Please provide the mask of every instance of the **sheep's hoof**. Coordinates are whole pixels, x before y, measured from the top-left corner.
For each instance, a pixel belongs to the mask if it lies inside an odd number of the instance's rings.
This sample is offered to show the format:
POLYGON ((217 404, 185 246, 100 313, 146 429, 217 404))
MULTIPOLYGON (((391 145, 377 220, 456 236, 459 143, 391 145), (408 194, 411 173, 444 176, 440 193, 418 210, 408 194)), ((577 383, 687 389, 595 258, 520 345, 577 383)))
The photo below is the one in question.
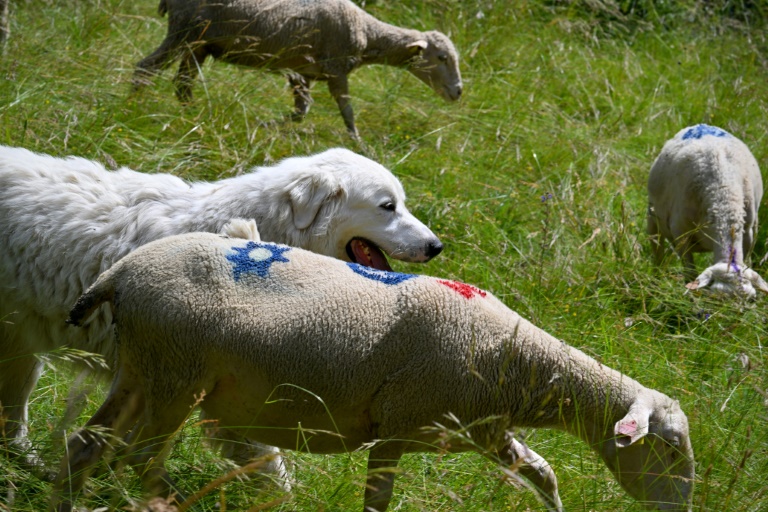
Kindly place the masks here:
POLYGON ((143 74, 137 73, 132 77, 131 82, 132 91, 136 91, 144 87, 153 85, 152 75, 147 74, 143 74))
POLYGON ((22 454, 18 454, 12 449, 10 449, 6 452, 13 457, 18 465, 26 471, 30 473, 40 480, 47 482, 53 482, 57 474, 57 469, 50 468, 45 463, 37 454, 34 450, 30 450, 22 454))
POLYGON ((290 114, 290 119, 294 122, 299 122, 303 121, 306 115, 306 113, 298 112, 295 111, 290 114))

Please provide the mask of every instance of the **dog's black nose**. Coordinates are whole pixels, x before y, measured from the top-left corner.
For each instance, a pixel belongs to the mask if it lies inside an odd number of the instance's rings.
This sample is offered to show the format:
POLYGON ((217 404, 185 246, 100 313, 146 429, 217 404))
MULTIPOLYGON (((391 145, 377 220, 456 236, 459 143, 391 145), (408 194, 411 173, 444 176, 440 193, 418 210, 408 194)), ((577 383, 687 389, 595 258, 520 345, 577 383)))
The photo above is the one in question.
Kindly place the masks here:
POLYGON ((427 244, 426 255, 430 259, 440 254, 443 249, 443 244, 439 240, 435 240, 427 244))

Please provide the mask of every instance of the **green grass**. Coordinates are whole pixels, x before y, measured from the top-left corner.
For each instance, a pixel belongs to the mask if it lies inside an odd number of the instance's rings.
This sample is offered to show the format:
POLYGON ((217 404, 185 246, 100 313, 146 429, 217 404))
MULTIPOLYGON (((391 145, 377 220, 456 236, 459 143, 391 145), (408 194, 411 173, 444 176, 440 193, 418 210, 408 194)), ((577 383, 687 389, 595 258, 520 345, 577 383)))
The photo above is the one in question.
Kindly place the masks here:
MULTIPOLYGON (((749 511, 768 509, 768 391, 765 297, 752 302, 687 294, 677 259, 655 271, 644 235, 647 173, 664 142, 682 128, 702 121, 720 126, 743 138, 764 168, 768 157, 768 46, 763 2, 691 2, 465 1, 375 2, 367 9, 385 21, 417 28, 439 28, 450 35, 461 53, 466 95, 458 105, 447 105, 408 73, 388 67, 364 68, 352 76, 350 89, 363 145, 348 139, 340 116, 322 83, 315 87, 315 104, 303 124, 281 121, 291 107, 290 93, 283 77, 206 61, 193 105, 184 108, 174 100, 170 70, 140 94, 128 94, 133 65, 163 40, 166 20, 156 16, 156 1, 96 0, 68 2, 30 0, 12 3, 11 38, 0 63, 0 143, 62 156, 74 154, 147 172, 168 172, 190 179, 218 179, 289 156, 343 145, 384 163, 404 181, 411 210, 443 238, 445 253, 422 267, 396 263, 397 270, 443 276, 483 287, 546 330, 644 384, 678 398, 688 416, 697 465, 696 510, 749 511)), ((531 492, 504 484, 500 470, 478 455, 417 455, 404 457, 392 509, 412 511, 459 510, 540 510, 531 492)), ((639 510, 582 442, 557 431, 530 431, 529 444, 555 466, 567 510, 639 510)), ((290 453, 297 480, 292 495, 274 510, 354 510, 362 507, 365 455, 316 456, 290 453)), ((53 362, 33 396, 31 437, 48 463, 56 465, 63 455, 62 438, 54 433, 74 374, 61 362, 53 362)), ((190 494, 229 471, 206 447, 193 420, 176 439, 168 467, 190 494)), ((231 481, 201 500, 201 510, 245 510, 281 497, 276 490, 257 491, 249 482, 231 481)), ((90 507, 121 507, 141 496, 138 481, 127 469, 124 476, 108 475, 91 481, 90 507)), ((0 474, 17 483, 15 511, 44 511, 50 487, 0 455, 0 474)), ((768 277, 768 265, 758 263, 767 252, 768 209, 764 209, 752 267, 768 277)), ((91 392, 79 424, 96 409, 105 389, 91 392)), ((701 269, 709 257, 696 259, 701 269)))

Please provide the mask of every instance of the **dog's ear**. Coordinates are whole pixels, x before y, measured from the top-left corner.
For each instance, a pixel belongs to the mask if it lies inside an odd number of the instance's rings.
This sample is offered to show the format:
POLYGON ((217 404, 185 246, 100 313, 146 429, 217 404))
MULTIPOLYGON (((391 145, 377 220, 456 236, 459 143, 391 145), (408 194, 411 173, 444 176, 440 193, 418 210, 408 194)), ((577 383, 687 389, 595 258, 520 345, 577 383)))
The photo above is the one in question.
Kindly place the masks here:
POLYGON ((328 172, 300 178, 291 183, 288 191, 293 217, 294 224, 299 231, 308 228, 315 220, 321 207, 328 202, 341 199, 344 194, 343 187, 335 177, 328 172))

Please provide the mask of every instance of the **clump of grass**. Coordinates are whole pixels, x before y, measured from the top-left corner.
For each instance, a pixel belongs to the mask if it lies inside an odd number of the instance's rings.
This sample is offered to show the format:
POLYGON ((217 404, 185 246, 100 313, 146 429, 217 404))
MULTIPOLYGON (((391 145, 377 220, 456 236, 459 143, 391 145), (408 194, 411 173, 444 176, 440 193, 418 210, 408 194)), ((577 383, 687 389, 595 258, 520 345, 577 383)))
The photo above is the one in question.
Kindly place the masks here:
MULTIPOLYGON (((447 31, 461 52, 466 94, 459 105, 447 105, 405 72, 384 67, 353 74, 351 89, 364 148, 349 140, 331 98, 319 90, 310 115, 300 124, 281 122, 292 101, 283 77, 206 61, 191 106, 179 106, 173 95, 170 70, 137 96, 128 94, 133 65, 163 39, 166 21, 157 17, 155 1, 87 0, 75 3, 32 0, 11 5, 11 36, 0 62, 0 142, 58 155, 74 154, 147 172, 170 172, 189 179, 212 179, 244 172, 252 166, 340 145, 363 152, 393 169, 404 183, 412 211, 436 231, 447 247, 439 258, 418 268, 395 262, 395 269, 443 276, 482 286, 549 332, 648 385, 678 398, 688 416, 698 466, 695 510, 751 511, 766 508, 768 491, 763 477, 768 471, 768 418, 764 298, 754 303, 685 293, 680 264, 673 258, 658 270, 651 266, 644 231, 647 172, 664 142, 683 126, 704 122, 721 126, 744 140, 760 162, 766 162, 768 101, 764 2, 570 1, 482 2, 430 0, 403 5, 378 2, 366 6, 378 17, 394 24, 447 31)), ((392 507, 404 510, 540 510, 533 494, 502 484, 499 469, 479 456, 418 454, 404 457, 392 507)), ((277 504, 282 495, 236 479, 222 483, 196 503, 200 510, 243 509, 271 504, 274 510, 352 509, 361 506, 364 454, 333 457, 291 453, 296 483, 289 501, 277 504)), ((528 432, 528 442, 554 465, 567 509, 638 510, 585 445, 559 432, 528 432)), ((53 361, 38 386, 31 405, 31 443, 53 468, 62 457, 60 424, 75 375, 65 362, 53 361)), ((205 446, 198 428, 188 424, 173 445, 168 467, 190 494, 205 488, 231 470, 205 446)), ((50 487, 4 451, 0 453, 0 471, 15 488, 15 511, 45 510, 50 487)), ((139 480, 106 473, 94 479, 89 508, 124 506, 140 502, 139 480)), ((763 210, 753 267, 765 276, 768 227, 763 210)), ((82 425, 104 396, 102 384, 85 396, 72 426, 82 425)))

